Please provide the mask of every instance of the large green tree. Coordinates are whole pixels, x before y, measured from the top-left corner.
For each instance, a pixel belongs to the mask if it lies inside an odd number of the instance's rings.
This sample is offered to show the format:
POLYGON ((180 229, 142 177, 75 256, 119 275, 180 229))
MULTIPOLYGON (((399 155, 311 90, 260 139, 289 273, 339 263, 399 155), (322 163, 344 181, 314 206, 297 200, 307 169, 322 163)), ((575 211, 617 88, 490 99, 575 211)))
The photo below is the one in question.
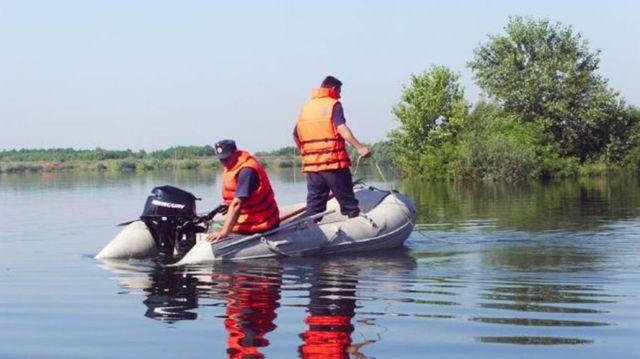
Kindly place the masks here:
POLYGON ((400 102, 393 107, 393 113, 401 126, 390 133, 390 140, 394 155, 394 160, 400 169, 407 173, 417 173, 424 172, 420 167, 424 157, 432 153, 436 149, 455 139, 456 134, 460 129, 468 108, 463 89, 458 82, 460 76, 444 66, 432 66, 430 70, 416 75, 411 75, 410 84, 403 86, 400 102))
POLYGON ((524 121, 541 123, 560 145, 563 156, 576 156, 582 161, 602 153, 613 137, 620 135, 619 131, 611 133, 611 129, 620 127, 619 123, 624 106, 617 93, 608 88, 607 81, 595 72, 599 65, 599 51, 590 51, 587 41, 579 34, 559 23, 552 23, 547 19, 536 20, 528 18, 514 17, 509 19, 503 35, 490 36, 490 41, 474 50, 475 58, 469 64, 474 73, 477 84, 492 98, 500 103, 505 110, 518 116, 524 121))

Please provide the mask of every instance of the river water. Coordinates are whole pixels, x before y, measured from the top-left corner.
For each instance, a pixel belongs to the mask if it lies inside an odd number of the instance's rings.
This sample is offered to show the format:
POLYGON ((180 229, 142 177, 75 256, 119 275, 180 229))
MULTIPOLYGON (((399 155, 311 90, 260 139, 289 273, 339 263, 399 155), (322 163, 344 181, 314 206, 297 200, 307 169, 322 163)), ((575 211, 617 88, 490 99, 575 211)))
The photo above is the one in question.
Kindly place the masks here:
MULTIPOLYGON (((176 268, 161 267, 152 261, 102 262, 92 258, 119 230, 114 224, 139 216, 151 187, 172 183, 201 197, 200 211, 215 207, 219 198, 219 175, 210 172, 115 174, 108 173, 0 175, 0 358, 447 358, 563 358, 640 358, 640 300, 640 184, 637 178, 623 178, 506 185, 403 182, 388 184, 370 172, 360 170, 369 184, 383 187, 394 186, 412 196, 419 210, 418 225, 403 249, 341 256, 214 264, 176 268)), ((306 185, 298 172, 271 172, 279 203, 302 202, 306 185)))

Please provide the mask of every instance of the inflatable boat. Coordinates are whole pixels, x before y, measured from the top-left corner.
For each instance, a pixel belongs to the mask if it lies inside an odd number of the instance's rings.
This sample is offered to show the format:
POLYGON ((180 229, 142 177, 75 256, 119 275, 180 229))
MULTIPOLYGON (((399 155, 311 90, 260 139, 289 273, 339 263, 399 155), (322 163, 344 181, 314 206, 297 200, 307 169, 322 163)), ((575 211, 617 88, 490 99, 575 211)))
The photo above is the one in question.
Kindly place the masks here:
POLYGON ((332 198, 327 204, 327 211, 309 217, 303 211, 304 203, 279 208, 282 218, 280 226, 266 232, 243 236, 233 235, 214 242, 209 242, 205 238, 211 223, 222 220, 220 214, 210 213, 201 217, 195 214, 195 196, 185 191, 170 186, 156 187, 148 199, 141 219, 129 224, 94 257, 98 259, 138 259, 170 254, 175 255, 180 259, 173 265, 193 264, 220 261, 234 261, 264 258, 291 257, 367 251, 400 247, 412 232, 416 218, 416 207, 407 196, 396 191, 388 191, 369 186, 360 185, 355 188, 355 194, 359 202, 361 214, 353 219, 340 214, 338 202, 332 198))

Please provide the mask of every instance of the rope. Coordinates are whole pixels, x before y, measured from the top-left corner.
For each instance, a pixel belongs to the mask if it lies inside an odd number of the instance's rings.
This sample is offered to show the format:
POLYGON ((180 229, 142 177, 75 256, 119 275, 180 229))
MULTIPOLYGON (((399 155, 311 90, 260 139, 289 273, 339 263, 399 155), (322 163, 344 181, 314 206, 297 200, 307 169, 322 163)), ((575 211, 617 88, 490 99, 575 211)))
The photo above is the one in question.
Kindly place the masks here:
POLYGON ((354 172, 352 176, 353 177, 355 177, 358 171, 359 166, 360 162, 363 157, 362 156, 358 156, 355 167, 354 172))
MULTIPOLYGON (((374 160, 373 162, 385 185, 388 185, 388 190, 392 191, 392 189, 383 173, 379 166, 378 161, 374 160)), ((355 177, 358 171, 361 160, 366 157, 360 156, 357 157, 355 168, 352 177, 355 177)))
POLYGON ((414 232, 418 233, 419 234, 426 239, 434 241, 439 242, 450 244, 466 244, 466 242, 460 241, 456 241, 441 239, 430 236, 426 234, 421 230, 417 229, 416 230, 414 226, 414 232))
MULTIPOLYGON (((374 161, 374 165, 378 173, 381 177, 385 186, 387 186, 390 193, 395 199, 399 202, 398 205, 402 204, 403 205, 401 200, 397 197, 396 192, 391 185, 387 180, 382 171, 379 165, 378 161, 374 161)), ((414 224, 414 232, 419 234, 426 239, 433 241, 446 243, 451 244, 465 244, 465 242, 455 241, 451 241, 437 238, 430 236, 426 234, 422 231, 418 229, 416 229, 414 224)), ((357 167, 362 157, 359 157, 355 167, 357 172, 357 167)), ((411 221, 410 217, 403 211, 408 221, 411 221)))

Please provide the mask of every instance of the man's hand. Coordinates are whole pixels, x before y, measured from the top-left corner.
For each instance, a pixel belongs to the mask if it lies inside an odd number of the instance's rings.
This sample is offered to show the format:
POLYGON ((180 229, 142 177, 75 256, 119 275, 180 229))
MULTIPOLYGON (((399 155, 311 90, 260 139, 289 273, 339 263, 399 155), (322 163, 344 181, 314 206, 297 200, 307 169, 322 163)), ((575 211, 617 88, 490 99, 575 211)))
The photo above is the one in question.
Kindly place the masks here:
POLYGON ((207 233, 206 240, 207 240, 211 242, 214 242, 219 240, 223 238, 228 236, 228 233, 223 232, 225 231, 222 231, 218 232, 212 232, 208 234, 207 233))
POLYGON ((340 124, 337 128, 338 133, 352 146, 357 149, 358 154, 363 158, 367 157, 371 155, 371 151, 357 140, 349 128, 346 124, 340 124))
POLYGON ((235 197, 228 206, 227 215, 224 225, 220 231, 216 232, 209 233, 206 237, 207 240, 211 242, 217 241, 226 237, 232 232, 232 228, 236 225, 244 200, 241 198, 235 197))
POLYGON ((372 153, 367 147, 363 146, 357 149, 358 153, 362 158, 366 158, 370 156, 372 153))

